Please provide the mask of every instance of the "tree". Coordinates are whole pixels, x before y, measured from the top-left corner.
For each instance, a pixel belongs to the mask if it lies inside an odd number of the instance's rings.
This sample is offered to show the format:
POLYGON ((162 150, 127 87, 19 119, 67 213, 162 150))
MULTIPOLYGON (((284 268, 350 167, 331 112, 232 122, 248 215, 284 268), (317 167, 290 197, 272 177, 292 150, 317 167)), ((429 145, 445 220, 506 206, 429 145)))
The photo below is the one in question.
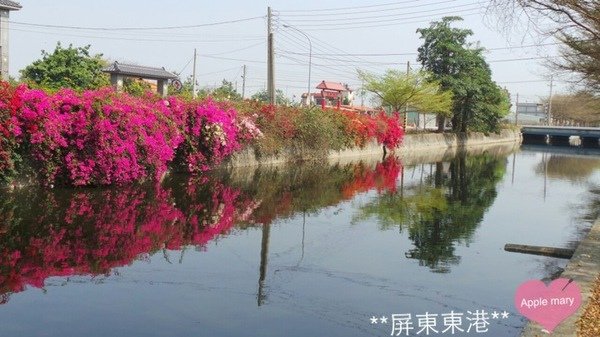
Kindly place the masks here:
MULTIPOLYGON (((269 95, 267 90, 262 90, 257 92, 253 95, 251 97, 252 100, 256 100, 264 103, 268 103, 270 102, 269 95)), ((276 92, 276 105, 291 105, 292 102, 287 98, 281 89, 277 89, 276 92)))
POLYGON ((363 89, 376 95, 382 105, 390 106, 394 112, 399 112, 404 108, 409 105, 423 112, 430 112, 438 114, 446 115, 451 111, 452 103, 452 93, 441 89, 439 82, 432 79, 431 74, 422 71, 406 73, 395 70, 388 70, 384 75, 380 76, 358 70, 359 76, 364 83, 363 89))
POLYGON ((93 55, 90 54, 90 45, 83 47, 74 47, 70 44, 68 48, 63 48, 59 42, 52 54, 42 50, 42 58, 35 61, 20 72, 22 81, 27 83, 31 86, 52 90, 57 90, 63 88, 71 88, 77 90, 94 89, 109 85, 108 75, 102 72, 102 68, 107 64, 101 54, 93 55))
POLYGON ((233 83, 224 79, 221 86, 211 91, 210 95, 218 99, 240 100, 242 99, 241 94, 237 92, 236 88, 233 87, 233 83))
POLYGON ((600 14, 600 2, 596 1, 566 0, 491 0, 491 8, 496 10, 502 23, 503 21, 506 27, 514 27, 523 17, 528 24, 537 28, 544 34, 556 38, 562 42, 561 57, 562 61, 554 62, 550 64, 553 68, 563 71, 569 75, 577 74, 578 82, 586 86, 588 90, 600 92, 600 14), (552 21, 554 25, 547 24, 552 21))
MULTIPOLYGON (((451 27, 452 23, 463 19, 459 17, 445 17, 440 21, 432 22, 430 27, 418 29, 417 32, 424 41, 422 45, 418 50, 418 60, 422 65, 424 69, 432 73, 435 80, 439 82, 443 90, 448 90, 453 93, 454 101, 452 109, 452 126, 454 132, 481 131, 488 132, 497 131, 501 119, 508 114, 510 105, 506 93, 491 78, 491 71, 482 54, 484 49, 475 46, 466 39, 473 34, 472 30, 451 27)), ((443 115, 439 115, 438 128, 442 132, 446 121, 443 115)))
POLYGON ((554 95, 552 98, 552 109, 551 113, 552 117, 558 124, 562 124, 582 126, 595 126, 600 124, 600 98, 588 92, 577 92, 577 93, 565 95, 554 95))

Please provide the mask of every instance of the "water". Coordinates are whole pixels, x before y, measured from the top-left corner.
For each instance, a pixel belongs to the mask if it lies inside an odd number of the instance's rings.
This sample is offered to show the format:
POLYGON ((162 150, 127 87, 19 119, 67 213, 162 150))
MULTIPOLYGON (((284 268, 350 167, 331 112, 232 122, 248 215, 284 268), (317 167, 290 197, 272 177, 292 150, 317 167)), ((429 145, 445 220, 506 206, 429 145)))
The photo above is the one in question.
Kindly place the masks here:
POLYGON ((490 319, 485 332, 454 335, 517 336, 526 322, 516 311, 512 302, 516 287, 525 280, 555 278, 567 261, 506 252, 502 249, 507 242, 572 248, 585 234, 600 202, 600 156, 546 153, 538 149, 517 151, 500 148, 450 158, 410 159, 373 161, 331 166, 314 163, 277 168, 216 173, 207 178, 171 177, 160 186, 134 186, 106 189, 21 189, 0 198, 0 336, 390 336, 392 314, 412 314, 414 329, 409 334, 417 337, 419 314, 437 314, 437 335, 443 335, 444 323, 441 315, 452 311, 464 314, 462 327, 466 332, 468 311, 508 312, 508 318, 490 319), (388 324, 371 324, 370 317, 388 316, 388 324))

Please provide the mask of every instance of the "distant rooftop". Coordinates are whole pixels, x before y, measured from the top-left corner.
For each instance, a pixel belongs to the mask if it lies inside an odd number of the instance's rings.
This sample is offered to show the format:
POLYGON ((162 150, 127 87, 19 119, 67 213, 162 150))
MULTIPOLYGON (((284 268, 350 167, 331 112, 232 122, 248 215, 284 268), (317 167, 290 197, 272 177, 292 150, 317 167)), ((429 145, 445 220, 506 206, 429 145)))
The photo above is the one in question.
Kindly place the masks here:
POLYGON ((346 84, 339 83, 333 82, 323 81, 315 88, 324 90, 343 91, 351 91, 346 84))
POLYGON ((161 68, 119 63, 115 61, 114 63, 107 67, 103 69, 103 72, 114 74, 118 74, 128 76, 145 78, 152 79, 174 79, 178 77, 178 76, 168 71, 163 67, 161 68))
POLYGON ((0 0, 0 8, 3 9, 14 10, 18 10, 22 8, 22 6, 17 2, 9 0, 0 0))

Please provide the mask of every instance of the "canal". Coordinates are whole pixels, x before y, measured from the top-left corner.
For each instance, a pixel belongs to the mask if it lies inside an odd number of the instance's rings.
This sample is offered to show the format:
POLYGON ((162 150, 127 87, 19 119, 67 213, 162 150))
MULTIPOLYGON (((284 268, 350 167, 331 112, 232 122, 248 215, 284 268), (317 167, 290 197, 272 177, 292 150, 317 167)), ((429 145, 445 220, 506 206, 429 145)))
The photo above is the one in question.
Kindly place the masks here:
POLYGON ((600 202, 600 155, 586 152, 554 152, 545 148, 496 147, 464 154, 416 159, 366 160, 333 165, 319 163, 217 172, 208 177, 170 176, 161 184, 112 188, 47 190, 26 188, 0 194, 0 336, 212 336, 389 336, 400 318, 412 324, 408 336, 425 335, 426 318, 430 321, 429 335, 450 335, 449 314, 461 318, 454 336, 518 336, 526 321, 513 307, 514 290, 527 279, 554 279, 566 264, 566 260, 504 252, 505 243, 574 248, 597 215, 600 202), (477 324, 476 315, 485 311, 487 324, 477 324))

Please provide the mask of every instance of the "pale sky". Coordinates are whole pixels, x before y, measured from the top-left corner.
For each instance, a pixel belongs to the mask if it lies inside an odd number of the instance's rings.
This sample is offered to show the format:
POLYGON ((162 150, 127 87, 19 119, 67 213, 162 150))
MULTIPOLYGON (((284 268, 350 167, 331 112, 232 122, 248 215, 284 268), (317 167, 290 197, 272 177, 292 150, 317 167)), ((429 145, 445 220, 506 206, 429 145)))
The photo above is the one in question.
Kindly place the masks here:
MULTIPOLYGON (((91 44, 93 53, 101 53, 108 59, 151 66, 163 66, 168 70, 179 72, 184 79, 192 72, 193 49, 198 48, 198 78, 201 86, 218 85, 223 78, 237 83, 240 93, 242 85, 242 65, 247 65, 246 96, 266 87, 266 7, 271 6, 275 14, 276 86, 290 97, 305 92, 308 85, 308 39, 295 30, 282 26, 291 25, 311 38, 313 55, 311 81, 313 89, 321 80, 348 83, 353 90, 361 86, 354 69, 359 68, 378 73, 390 68, 406 69, 406 61, 417 67, 416 52, 421 42, 415 30, 445 16, 453 15, 463 16, 465 20, 459 25, 474 30, 473 41, 480 41, 483 47, 491 49, 486 55, 493 72, 493 79, 509 90, 514 100, 518 92, 521 101, 533 102, 549 95, 549 72, 543 65, 544 57, 557 55, 555 41, 517 30, 509 35, 496 29, 493 16, 485 13, 486 1, 464 0, 431 0, 371 1, 357 0, 299 1, 281 0, 265 1, 245 0, 200 1, 184 0, 160 1, 155 0, 103 1, 59 0, 20 0, 23 9, 10 15, 10 75, 17 77, 20 70, 40 57, 42 49, 52 51, 58 42, 80 46, 91 44), (88 28, 163 27, 198 25, 242 19, 248 20, 227 24, 189 28, 142 30, 109 30, 88 28), (68 26, 72 28, 47 27, 68 26)), ((554 92, 566 91, 567 87, 556 77, 554 92)))

